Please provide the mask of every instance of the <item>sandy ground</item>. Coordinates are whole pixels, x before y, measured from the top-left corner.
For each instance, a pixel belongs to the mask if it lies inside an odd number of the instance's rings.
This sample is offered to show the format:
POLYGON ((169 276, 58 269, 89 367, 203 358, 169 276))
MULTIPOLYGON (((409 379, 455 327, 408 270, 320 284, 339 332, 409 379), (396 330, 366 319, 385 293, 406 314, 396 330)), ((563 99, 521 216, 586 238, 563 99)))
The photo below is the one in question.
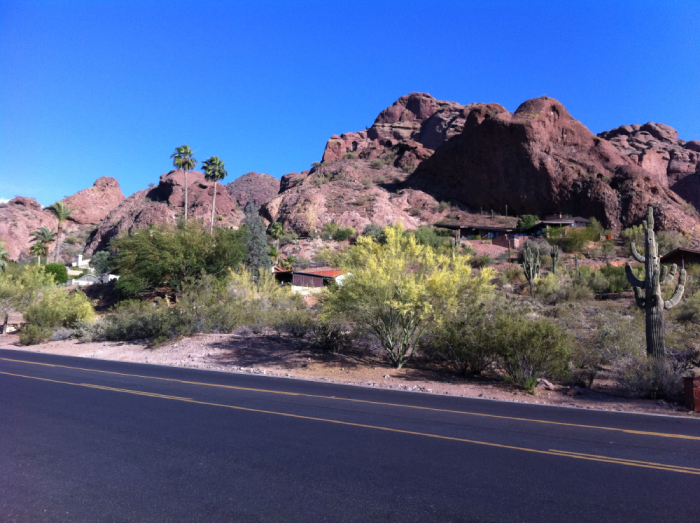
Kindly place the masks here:
MULTIPOLYGON (((403 369, 391 368, 380 355, 368 356, 366 351, 349 351, 343 354, 329 354, 316 351, 304 343, 294 339, 272 335, 199 335, 155 348, 141 343, 98 342, 82 343, 75 340, 56 341, 28 347, 20 346, 16 334, 0 337, 0 348, 102 359, 185 367, 313 380, 415 392, 602 410, 700 417, 675 404, 662 401, 630 399, 594 390, 571 391, 568 387, 554 384, 554 390, 546 390, 543 383, 533 395, 495 379, 483 378, 466 378, 431 368, 429 363, 416 362, 403 369)), ((593 387, 613 392, 612 381, 601 379, 593 387)))

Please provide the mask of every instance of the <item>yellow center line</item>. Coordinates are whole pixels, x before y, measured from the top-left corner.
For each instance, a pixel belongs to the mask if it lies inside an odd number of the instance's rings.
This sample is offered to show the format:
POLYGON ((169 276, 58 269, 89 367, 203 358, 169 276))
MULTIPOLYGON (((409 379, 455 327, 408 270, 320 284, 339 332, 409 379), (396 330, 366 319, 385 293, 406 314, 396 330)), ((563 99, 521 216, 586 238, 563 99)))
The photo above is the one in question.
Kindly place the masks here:
POLYGON ((629 434, 700 441, 700 436, 695 436, 680 434, 643 431, 611 427, 587 425, 517 417, 506 416, 466 411, 453 410, 402 404, 346 398, 271 390, 228 385, 214 384, 209 383, 124 373, 52 364, 5 358, 0 358, 0 360, 44 366, 64 368, 68 369, 122 376, 180 383, 192 385, 212 387, 280 395, 305 397, 348 402, 404 408, 454 414, 515 421, 519 421, 552 425, 619 432, 629 434))
POLYGON ((662 470, 696 475, 700 475, 700 469, 688 467, 684 467, 610 457, 569 452, 554 449, 544 450, 500 444, 489 442, 399 429, 302 415, 230 405, 200 401, 189 398, 174 396, 151 395, 138 391, 99 386, 91 384, 69 382, 5 372, 0 372, 0 374, 61 384, 92 388, 107 391, 149 396, 202 405, 226 408, 235 410, 259 413, 342 425, 432 438, 513 450, 562 457, 644 468, 662 470))

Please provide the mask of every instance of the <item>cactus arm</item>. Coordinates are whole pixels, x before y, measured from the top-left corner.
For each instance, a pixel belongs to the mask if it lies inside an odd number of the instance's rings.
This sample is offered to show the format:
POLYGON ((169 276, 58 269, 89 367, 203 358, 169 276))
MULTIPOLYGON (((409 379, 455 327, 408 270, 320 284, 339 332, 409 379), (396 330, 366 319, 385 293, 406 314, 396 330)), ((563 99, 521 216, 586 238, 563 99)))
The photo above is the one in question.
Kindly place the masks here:
POLYGON ((635 276, 629 263, 625 264, 625 271, 628 282, 636 289, 645 287, 645 282, 640 280, 635 276))
POLYGON ((639 254, 637 250, 635 242, 631 242, 630 247, 632 257, 638 262, 640 263, 644 263, 645 261, 645 257, 639 254))
POLYGON ((643 310, 645 307, 646 301, 644 297, 642 295, 642 291, 641 289, 637 287, 633 287, 634 294, 636 303, 637 303, 638 307, 642 308, 643 310))
POLYGON ((674 293, 670 299, 665 301, 664 306, 665 309, 670 309, 676 306, 680 301, 682 297, 684 292, 684 288, 686 281, 686 273, 685 269, 682 269, 680 275, 678 284, 675 289, 674 293))
POLYGON ((677 265, 673 264, 670 271, 668 271, 667 267, 663 265, 662 274, 661 285, 666 285, 670 283, 673 279, 677 271, 677 265))

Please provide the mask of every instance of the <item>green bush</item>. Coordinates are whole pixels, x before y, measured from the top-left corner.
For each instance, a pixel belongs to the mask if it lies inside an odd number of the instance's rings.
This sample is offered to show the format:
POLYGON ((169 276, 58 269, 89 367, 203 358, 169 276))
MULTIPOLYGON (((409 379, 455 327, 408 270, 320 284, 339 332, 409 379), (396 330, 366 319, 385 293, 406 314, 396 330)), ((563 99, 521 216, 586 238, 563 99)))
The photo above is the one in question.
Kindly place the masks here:
POLYGON ((143 292, 162 287, 180 293, 185 280, 205 274, 225 274, 225 268, 235 268, 245 260, 246 252, 247 231, 243 228, 237 231, 215 227, 213 237, 201 223, 194 219, 176 226, 150 227, 113 241, 112 246, 118 252, 115 263, 120 276, 115 288, 125 297, 134 297, 143 292))
POLYGON ((54 278, 54 281, 58 284, 65 284, 68 279, 68 274, 67 269, 65 265, 59 262, 54 262, 46 265, 44 269, 47 274, 51 274, 54 278))
POLYGON ((481 256, 473 257, 470 262, 471 266, 475 268, 482 268, 487 267, 493 263, 493 258, 486 254, 481 256))
POLYGON ((91 319, 94 315, 94 311, 87 297, 81 292, 70 293, 63 289, 51 289, 44 292, 42 296, 24 311, 24 318, 27 324, 20 334, 20 343, 25 344, 41 343, 48 340, 58 327, 72 327, 79 321, 85 321, 91 319))
POLYGON ((333 238, 339 229, 339 225, 334 221, 326 222, 322 227, 321 232, 321 236, 324 240, 333 238))
POLYGON ((38 293, 47 288, 53 286, 55 282, 53 275, 47 274, 42 266, 32 265, 9 265, 8 270, 0 272, 0 303, 9 307, 15 308, 21 311, 25 310, 28 305, 34 301, 38 293))
POLYGON ((352 227, 347 228, 339 229, 333 234, 333 239, 337 241, 342 241, 347 240, 356 235, 356 230, 352 227))
POLYGON ((499 282, 501 285, 510 284, 521 283, 525 281, 525 276, 521 265, 517 264, 509 264, 506 268, 500 272, 499 277, 499 282))
POLYGON ((543 318, 532 320, 516 315, 501 315, 494 326, 494 335, 500 338, 501 352, 501 367, 507 379, 519 386, 531 391, 535 388, 538 378, 547 375, 560 376, 565 374, 571 353, 569 337, 563 330, 550 320, 543 318))
POLYGON ((522 215, 519 219, 517 225, 517 229, 522 231, 530 229, 534 227, 539 221, 539 217, 535 215, 522 215))
POLYGON ((436 249, 442 247, 449 246, 452 235, 451 231, 446 229, 438 230, 432 227, 422 226, 416 230, 406 231, 405 234, 414 236, 418 244, 430 247, 436 249))
POLYGON ((357 159, 358 157, 358 155, 352 152, 348 152, 344 154, 342 158, 345 159, 357 159))
POLYGON ((378 158, 374 158, 376 159, 371 160, 370 165, 371 168, 377 170, 382 169, 386 164, 384 161, 378 158))

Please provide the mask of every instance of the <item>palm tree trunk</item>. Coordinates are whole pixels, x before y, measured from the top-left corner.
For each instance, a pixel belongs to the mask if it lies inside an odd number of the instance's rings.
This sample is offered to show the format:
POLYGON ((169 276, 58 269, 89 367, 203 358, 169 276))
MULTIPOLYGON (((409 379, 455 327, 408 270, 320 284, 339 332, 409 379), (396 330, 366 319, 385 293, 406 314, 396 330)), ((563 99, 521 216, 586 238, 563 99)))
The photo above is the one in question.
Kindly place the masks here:
POLYGON ((215 203, 217 190, 216 186, 217 182, 215 180, 214 182, 214 190, 212 208, 211 224, 210 229, 210 235, 213 236, 213 226, 215 215, 215 203))
POLYGON ((184 188, 185 196, 185 221, 187 221, 188 217, 188 185, 187 180, 188 182, 187 173, 187 169, 184 169, 184 176, 185 190, 184 188))
POLYGON ((57 241, 56 239, 57 245, 55 255, 55 262, 58 262, 59 260, 61 242, 61 238, 60 238, 62 230, 62 227, 59 221, 59 224, 57 228, 57 241))

